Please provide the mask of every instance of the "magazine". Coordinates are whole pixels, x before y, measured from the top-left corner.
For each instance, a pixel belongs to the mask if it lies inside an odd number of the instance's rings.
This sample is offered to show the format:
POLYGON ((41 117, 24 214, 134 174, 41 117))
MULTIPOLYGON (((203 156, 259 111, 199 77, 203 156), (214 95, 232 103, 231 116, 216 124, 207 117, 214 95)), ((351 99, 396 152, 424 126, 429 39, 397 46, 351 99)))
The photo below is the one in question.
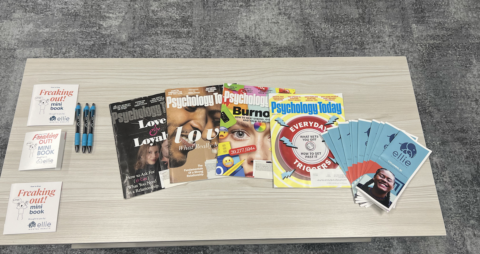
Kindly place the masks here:
POLYGON ((125 199, 157 191, 165 187, 168 183, 162 183, 161 171, 168 170, 169 166, 167 132, 167 124, 165 104, 165 93, 160 93, 155 95, 109 104, 117 154, 121 178, 123 193, 125 199))
POLYGON ((78 85, 55 85, 34 85, 30 104, 30 108, 26 126, 53 125, 71 125, 74 123, 75 109, 77 103, 78 85))
POLYGON ((295 94, 295 89, 271 88, 265 87, 247 86, 234 83, 225 83, 223 89, 223 102, 220 122, 219 149, 216 172, 216 175, 244 177, 254 177, 253 172, 253 164, 254 160, 258 160, 271 161, 270 145, 270 119, 268 95, 272 93, 278 93, 295 94))
POLYGON ((11 185, 10 195, 8 200, 8 204, 3 234, 16 234, 33 233, 56 232, 58 213, 62 186, 62 182, 44 182, 42 183, 19 183, 11 185))
MULTIPOLYGON (((338 122, 344 122, 345 118, 342 94, 270 94, 270 117, 272 152, 274 187, 315 188, 334 188, 338 187, 351 188, 351 185, 337 162, 333 153, 325 143, 321 135, 336 126, 338 122)), ((336 153, 341 150, 337 146, 336 153)))
POLYGON ((169 89, 166 90, 166 107, 167 113, 169 153, 170 173, 170 182, 177 183, 208 179, 207 169, 205 164, 207 160, 215 159, 217 155, 218 145, 218 136, 220 124, 222 97, 222 85, 215 85, 215 86, 169 89))
POLYGON ((51 169, 60 170, 62 165, 66 136, 66 132, 62 132, 61 128, 56 130, 49 130, 45 131, 29 132, 25 134, 24 145, 23 143, 20 162, 19 166, 19 170, 42 170, 51 169))

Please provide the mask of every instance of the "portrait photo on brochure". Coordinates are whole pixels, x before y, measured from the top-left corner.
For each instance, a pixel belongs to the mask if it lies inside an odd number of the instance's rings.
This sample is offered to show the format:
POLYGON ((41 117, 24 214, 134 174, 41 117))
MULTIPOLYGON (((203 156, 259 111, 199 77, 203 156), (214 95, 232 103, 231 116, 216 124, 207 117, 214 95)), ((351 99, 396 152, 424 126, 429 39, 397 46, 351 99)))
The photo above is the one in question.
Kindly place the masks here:
POLYGON ((375 174, 365 174, 360 181, 356 186, 358 191, 360 191, 367 195, 379 203, 387 208, 389 208, 395 200, 404 185, 396 179, 394 173, 387 169, 383 168, 379 168, 375 174))

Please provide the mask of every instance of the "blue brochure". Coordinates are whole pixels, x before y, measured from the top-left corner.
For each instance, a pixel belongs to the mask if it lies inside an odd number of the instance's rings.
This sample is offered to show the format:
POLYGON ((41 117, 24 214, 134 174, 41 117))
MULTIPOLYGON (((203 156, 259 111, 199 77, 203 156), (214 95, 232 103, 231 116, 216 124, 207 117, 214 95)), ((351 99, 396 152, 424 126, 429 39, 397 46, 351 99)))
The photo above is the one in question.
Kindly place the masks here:
POLYGON ((370 158, 371 160, 376 161, 378 158, 393 140, 400 130, 394 126, 386 122, 382 130, 379 135, 376 135, 379 137, 377 142, 374 148, 373 149, 372 154, 370 158))
POLYGON ((358 120, 358 147, 357 145, 358 151, 357 150, 358 156, 358 162, 361 163, 363 162, 368 141, 368 138, 370 134, 371 126, 371 121, 364 120, 360 119, 361 120, 358 120))
POLYGON ((372 150, 374 146, 374 143, 377 133, 378 130, 381 125, 381 123, 375 120, 372 120, 372 123, 369 137, 367 142, 367 147, 365 153, 364 162, 369 161, 372 150))
POLYGON ((353 163, 352 144, 351 136, 350 131, 350 126, 349 122, 341 122, 343 123, 338 123, 338 128, 340 132, 341 135, 341 139, 345 155, 347 162, 347 167, 351 167, 353 163))
POLYGON ((379 167, 376 172, 364 175, 358 184, 356 189, 362 196, 367 198, 381 208, 388 212, 396 203, 408 184, 429 156, 431 151, 415 141, 410 135, 402 131, 400 131, 375 162, 378 163, 379 167))
POLYGON ((357 164, 358 160, 358 121, 354 120, 353 120, 351 121, 350 122, 350 130, 352 142, 352 148, 353 160, 353 164, 357 164))
POLYGON ((345 172, 349 170, 348 169, 345 155, 341 139, 340 133, 338 127, 328 128, 328 132, 338 154, 339 154, 338 161, 340 161, 339 164, 345 171, 345 172))
POLYGON ((382 121, 377 131, 377 134, 376 134, 374 142, 370 152, 369 151, 369 155, 370 157, 368 158, 370 161, 373 155, 373 151, 376 146, 377 143, 380 138, 380 135, 383 130, 383 129, 385 125, 384 121, 383 123, 382 121))
POLYGON ((330 151, 332 151, 333 155, 334 155, 335 159, 330 158, 333 162, 339 165, 342 170, 342 171, 346 176, 346 173, 347 169, 343 167, 340 163, 341 163, 338 158, 340 157, 340 156, 336 150, 335 146, 328 132, 328 131, 324 133, 321 133, 321 135, 327 146, 330 151))

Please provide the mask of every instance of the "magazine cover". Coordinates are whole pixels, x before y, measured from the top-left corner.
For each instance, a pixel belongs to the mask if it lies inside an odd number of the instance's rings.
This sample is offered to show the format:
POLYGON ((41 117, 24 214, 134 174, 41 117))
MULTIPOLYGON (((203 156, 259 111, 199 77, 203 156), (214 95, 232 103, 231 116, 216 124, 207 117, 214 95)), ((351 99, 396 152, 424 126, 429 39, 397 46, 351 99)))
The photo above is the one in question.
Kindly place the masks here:
POLYGON ((177 183, 208 179, 207 169, 205 164, 207 160, 215 159, 217 154, 218 146, 218 136, 221 113, 222 95, 222 85, 215 85, 215 86, 169 89, 166 90, 166 103, 168 130, 169 156, 170 166, 170 182, 177 183))
POLYGON ((125 199, 157 191, 166 187, 161 185, 160 171, 167 170, 169 165, 168 154, 167 128, 165 104, 165 94, 161 93, 150 96, 138 98, 116 103, 109 104, 117 154, 122 184, 123 194, 125 199))
POLYGON ((321 134, 336 126, 337 122, 344 122, 345 118, 342 94, 298 94, 294 95, 284 94, 270 94, 270 116, 272 154, 274 187, 314 188, 330 188, 335 187, 352 188, 342 170, 337 163, 335 157, 323 140, 321 134))
POLYGON ((45 182, 41 183, 22 183, 12 184, 8 201, 8 205, 3 234, 16 234, 33 233, 56 232, 59 204, 62 186, 62 182, 45 182))
POLYGON ((19 170, 30 170, 51 169, 60 170, 62 165, 66 136, 66 132, 62 132, 61 128, 56 130, 52 130, 32 132, 26 132, 19 165, 19 170))
POLYGON ((220 123, 219 148, 217 162, 216 174, 226 176, 249 177, 253 178, 253 166, 254 160, 262 160, 267 161, 271 160, 270 141, 270 115, 268 103, 268 95, 272 93, 278 93, 295 94, 295 89, 271 88, 265 87, 247 86, 233 83, 226 83, 223 87, 223 102, 220 123))
POLYGON ((30 105, 29 115, 27 121, 27 126, 52 125, 72 125, 74 122, 74 115, 77 102, 78 89, 78 85, 49 85, 34 85, 30 105))

